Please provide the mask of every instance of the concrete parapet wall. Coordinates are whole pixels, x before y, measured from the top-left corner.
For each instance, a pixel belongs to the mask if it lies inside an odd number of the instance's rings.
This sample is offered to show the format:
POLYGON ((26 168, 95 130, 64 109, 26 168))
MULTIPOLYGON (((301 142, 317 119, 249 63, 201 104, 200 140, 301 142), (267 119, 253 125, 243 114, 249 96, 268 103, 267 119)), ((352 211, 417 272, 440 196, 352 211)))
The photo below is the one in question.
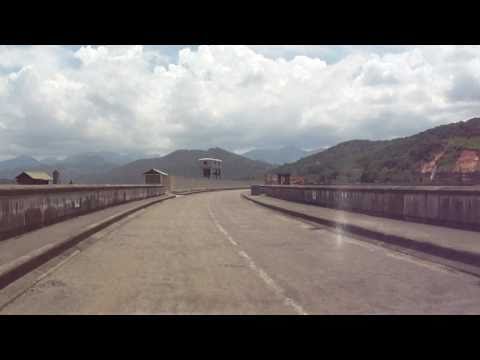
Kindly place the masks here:
POLYGON ((0 240, 76 216, 101 209, 135 200, 139 200, 162 195, 166 193, 166 187, 155 185, 42 185, 34 186, 6 185, 0 187, 0 240))
POLYGON ((252 181, 244 180, 235 180, 219 179, 197 178, 191 178, 179 176, 170 176, 170 183, 171 191, 177 192, 184 191, 198 190, 211 189, 222 189, 248 187, 254 184, 258 184, 260 181, 250 180, 252 181))
POLYGON ((281 199, 368 214, 372 215, 468 229, 480 230, 480 187, 441 187, 427 186, 423 187, 391 186, 302 186, 268 185, 252 185, 250 194, 255 195, 264 194, 281 199))

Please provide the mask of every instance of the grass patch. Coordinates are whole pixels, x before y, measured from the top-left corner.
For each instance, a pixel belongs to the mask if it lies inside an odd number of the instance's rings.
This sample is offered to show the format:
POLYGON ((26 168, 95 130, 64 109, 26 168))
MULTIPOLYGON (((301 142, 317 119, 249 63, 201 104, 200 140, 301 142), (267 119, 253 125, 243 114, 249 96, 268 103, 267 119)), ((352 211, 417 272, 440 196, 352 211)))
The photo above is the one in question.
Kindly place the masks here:
POLYGON ((480 150, 480 136, 475 136, 473 137, 456 137, 449 139, 448 143, 450 146, 457 147, 461 147, 465 149, 476 150, 480 150))

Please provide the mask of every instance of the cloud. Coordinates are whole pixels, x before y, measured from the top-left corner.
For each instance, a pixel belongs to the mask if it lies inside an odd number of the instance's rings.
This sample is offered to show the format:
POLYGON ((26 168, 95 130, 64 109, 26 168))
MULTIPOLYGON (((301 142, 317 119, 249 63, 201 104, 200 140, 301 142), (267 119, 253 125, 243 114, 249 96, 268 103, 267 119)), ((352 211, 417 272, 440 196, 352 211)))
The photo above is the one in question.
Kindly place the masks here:
POLYGON ((448 92, 449 98, 453 101, 467 101, 476 102, 480 101, 480 77, 476 74, 461 73, 453 77, 453 82, 452 86, 448 92))
POLYGON ((163 153, 179 148, 203 148, 219 146, 232 150, 273 146, 294 145, 306 148, 319 148, 355 138, 381 139, 408 135, 442 123, 458 121, 478 115, 480 95, 480 47, 476 46, 318 46, 176 46, 87 46, 77 47, 55 46, 0 46, 0 155, 30 154, 40 156, 58 156, 96 149, 123 152, 163 153))

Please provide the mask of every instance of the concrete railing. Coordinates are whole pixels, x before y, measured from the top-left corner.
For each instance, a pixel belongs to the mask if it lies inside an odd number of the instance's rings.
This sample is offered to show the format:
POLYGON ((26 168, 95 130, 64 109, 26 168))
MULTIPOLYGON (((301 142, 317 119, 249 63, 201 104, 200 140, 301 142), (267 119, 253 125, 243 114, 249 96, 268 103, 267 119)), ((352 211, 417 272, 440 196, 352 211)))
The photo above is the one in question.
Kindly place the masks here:
POLYGON ((1 185, 0 190, 0 240, 47 225, 90 212, 135 200, 139 200, 162 195, 166 193, 166 187, 155 185, 37 185, 31 186, 9 185, 1 185))
POLYGON ((379 216, 467 229, 480 230, 480 186, 468 187, 401 186, 318 186, 276 185, 252 185, 251 190, 251 195, 258 195, 262 194, 286 200, 345 210, 379 216))
POLYGON ((196 178, 192 178, 180 176, 170 176, 170 183, 171 191, 176 193, 179 192, 214 189, 226 189, 249 188, 251 185, 260 183, 259 181, 251 180, 238 180, 218 179, 196 178))

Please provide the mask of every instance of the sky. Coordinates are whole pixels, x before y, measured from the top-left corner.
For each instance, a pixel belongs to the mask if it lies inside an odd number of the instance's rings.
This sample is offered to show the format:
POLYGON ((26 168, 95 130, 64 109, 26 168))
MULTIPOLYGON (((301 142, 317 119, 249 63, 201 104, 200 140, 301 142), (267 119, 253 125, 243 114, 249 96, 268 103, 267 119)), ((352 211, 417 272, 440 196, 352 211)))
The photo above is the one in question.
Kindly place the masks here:
POLYGON ((437 125, 465 120, 480 116, 480 46, 348 46, 290 46, 217 46, 0 46, 0 159, 29 154, 38 158, 54 156, 60 157, 88 151, 107 151, 152 155, 162 155, 177 149, 205 149, 216 146, 240 153, 251 149, 295 146, 305 149, 320 149, 353 139, 388 139, 411 135, 437 125))

